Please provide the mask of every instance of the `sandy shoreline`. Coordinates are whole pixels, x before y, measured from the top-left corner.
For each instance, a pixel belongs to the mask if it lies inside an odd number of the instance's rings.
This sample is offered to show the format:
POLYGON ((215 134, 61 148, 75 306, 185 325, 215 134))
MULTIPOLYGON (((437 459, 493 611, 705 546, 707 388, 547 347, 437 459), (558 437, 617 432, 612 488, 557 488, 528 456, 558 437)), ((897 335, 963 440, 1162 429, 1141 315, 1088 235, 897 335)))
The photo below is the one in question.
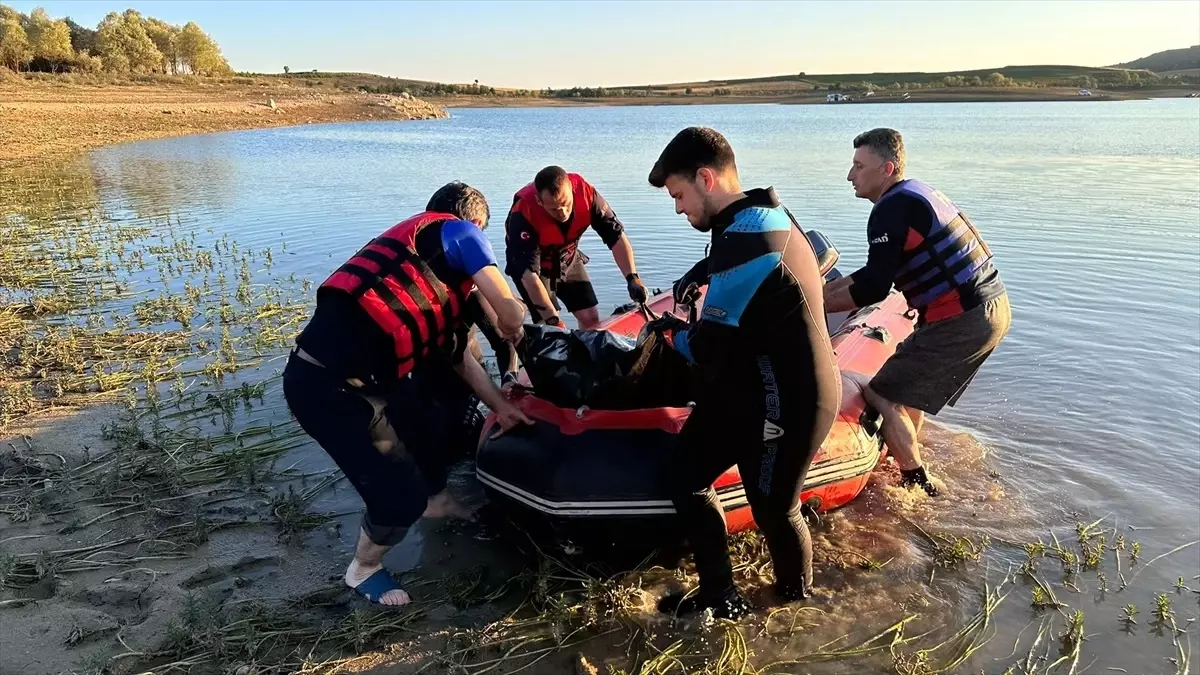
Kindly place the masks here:
POLYGON ((129 141, 221 131, 301 125, 308 123, 427 119, 447 116, 440 107, 417 99, 316 89, 282 87, 197 85, 193 86, 161 85, 101 86, 68 85, 52 86, 37 84, 0 84, 0 162, 63 154, 129 141))

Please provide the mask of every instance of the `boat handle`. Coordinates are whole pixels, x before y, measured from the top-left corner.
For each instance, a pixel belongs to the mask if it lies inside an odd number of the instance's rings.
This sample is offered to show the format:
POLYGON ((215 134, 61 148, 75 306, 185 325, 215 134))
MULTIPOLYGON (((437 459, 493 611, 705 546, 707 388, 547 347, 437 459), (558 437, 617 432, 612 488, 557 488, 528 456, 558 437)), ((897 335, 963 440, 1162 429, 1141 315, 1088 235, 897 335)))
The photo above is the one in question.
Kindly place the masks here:
POLYGON ((884 344, 888 343, 890 339, 890 334, 885 327, 878 326, 873 326, 864 331, 864 336, 866 337, 875 339, 884 344))

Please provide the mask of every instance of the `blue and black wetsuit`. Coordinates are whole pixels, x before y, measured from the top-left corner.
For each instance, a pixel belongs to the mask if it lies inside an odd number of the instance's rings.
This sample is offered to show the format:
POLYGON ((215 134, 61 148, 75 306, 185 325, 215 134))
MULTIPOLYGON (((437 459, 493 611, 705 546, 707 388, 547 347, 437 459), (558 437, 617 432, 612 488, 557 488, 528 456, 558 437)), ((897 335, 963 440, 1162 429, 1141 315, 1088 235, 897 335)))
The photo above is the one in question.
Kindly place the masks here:
POLYGON ((709 263, 710 281, 699 322, 671 336, 677 350, 700 367, 706 378, 705 388, 682 431, 672 495, 694 553, 702 597, 719 598, 733 589, 733 573, 729 558, 723 510, 711 485, 723 472, 736 463, 756 522, 767 539, 780 591, 788 597, 806 597, 812 587, 812 549, 808 529, 800 513, 799 493, 810 463, 828 433, 840 406, 840 379, 826 327, 821 277, 815 255, 802 230, 782 205, 772 189, 756 189, 715 217, 709 263))

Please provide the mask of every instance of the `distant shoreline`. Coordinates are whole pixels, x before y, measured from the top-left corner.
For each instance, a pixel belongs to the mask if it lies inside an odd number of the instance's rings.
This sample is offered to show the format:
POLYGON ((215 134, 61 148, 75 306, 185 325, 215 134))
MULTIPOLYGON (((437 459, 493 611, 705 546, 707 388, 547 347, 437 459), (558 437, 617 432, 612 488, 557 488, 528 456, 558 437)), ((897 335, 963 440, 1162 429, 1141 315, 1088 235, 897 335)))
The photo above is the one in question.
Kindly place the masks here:
POLYGON ((1093 91, 1093 96, 1081 96, 1076 88, 972 88, 955 90, 939 89, 911 90, 905 100, 903 93, 886 91, 866 97, 856 92, 851 94, 851 100, 834 103, 827 102, 825 92, 790 95, 719 96, 705 95, 667 95, 640 97, 612 97, 590 98, 447 96, 427 98, 430 102, 446 108, 602 107, 615 106, 719 105, 758 104, 803 105, 846 105, 884 103, 1006 102, 1088 102, 1146 100, 1153 98, 1185 98, 1194 90, 1175 88, 1131 92, 1093 91))
POLYGON ((459 95, 418 99, 405 95, 368 94, 329 86, 300 86, 274 78, 212 82, 195 79, 157 82, 72 83, 64 77, 0 83, 0 164, 79 151, 132 141, 206 133, 322 123, 432 119, 447 117, 446 108, 499 108, 769 104, 792 105, 852 105, 864 103, 1005 102, 1057 101, 1088 102, 1142 100, 1159 97, 1186 97, 1194 88, 1141 89, 1133 91, 1093 90, 1093 96, 1081 96, 1075 88, 990 87, 947 89, 878 90, 870 97, 850 91, 851 101, 827 103, 825 90, 779 92, 773 95, 659 95, 643 97, 578 98, 459 95))

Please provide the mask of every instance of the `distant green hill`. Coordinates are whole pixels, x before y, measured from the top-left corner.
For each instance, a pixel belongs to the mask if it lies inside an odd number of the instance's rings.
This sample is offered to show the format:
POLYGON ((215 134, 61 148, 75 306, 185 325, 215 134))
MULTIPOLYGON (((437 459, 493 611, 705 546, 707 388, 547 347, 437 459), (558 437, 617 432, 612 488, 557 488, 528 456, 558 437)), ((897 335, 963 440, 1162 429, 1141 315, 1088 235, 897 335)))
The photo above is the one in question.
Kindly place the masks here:
POLYGON ((910 89, 984 87, 1137 87, 1160 82, 1159 73, 1200 68, 1200 45, 1186 49, 1162 52, 1118 66, 1104 68, 1066 65, 1028 65, 941 72, 897 72, 818 74, 799 73, 784 75, 662 84, 643 84, 601 88, 577 87, 566 89, 529 90, 490 86, 478 83, 451 84, 350 72, 304 71, 287 74, 244 74, 261 77, 289 79, 295 86, 324 87, 382 93, 434 97, 451 96, 551 97, 560 98, 641 98, 665 96, 748 96, 773 98, 817 95, 819 91, 839 90, 854 91, 882 89, 906 90, 910 89))
POLYGON ((1112 66, 1116 68, 1144 69, 1159 73, 1200 69, 1200 45, 1195 45, 1190 47, 1163 51, 1125 63, 1112 66))
POLYGON ((651 85, 633 85, 614 89, 634 89, 671 90, 685 88, 713 87, 728 88, 734 91, 767 88, 775 90, 825 88, 832 85, 868 84, 883 88, 894 83, 909 84, 922 84, 937 83, 953 78, 969 81, 976 77, 985 82, 992 74, 997 73, 1010 80, 1042 84, 1065 84, 1075 78, 1087 77, 1096 80, 1123 78, 1126 71, 1137 72, 1141 75, 1149 75, 1148 71, 1125 68, 1104 68, 1062 65, 1025 65, 971 70, 936 72, 896 72, 821 74, 800 73, 787 75, 651 85))
POLYGON ((1025 81, 1056 81, 1079 77, 1101 78, 1113 74, 1115 69, 1060 65, 1026 65, 972 70, 926 73, 922 72, 907 72, 823 75, 810 75, 807 79, 819 83, 848 82, 868 82, 874 84, 887 84, 893 82, 932 82, 951 77, 971 78, 978 77, 985 80, 993 73, 998 73, 1009 79, 1025 81))

